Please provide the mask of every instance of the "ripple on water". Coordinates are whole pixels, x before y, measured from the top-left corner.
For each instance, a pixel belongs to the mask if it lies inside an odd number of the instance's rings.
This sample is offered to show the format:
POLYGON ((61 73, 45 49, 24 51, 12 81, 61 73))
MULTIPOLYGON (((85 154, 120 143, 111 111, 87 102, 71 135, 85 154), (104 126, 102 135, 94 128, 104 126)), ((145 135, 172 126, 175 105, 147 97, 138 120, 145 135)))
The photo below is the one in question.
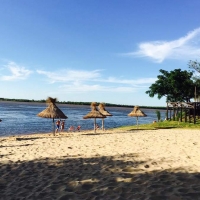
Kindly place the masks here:
MULTIPOLYGON (((52 132, 52 119, 42 118, 38 117, 37 114, 46 108, 46 104, 25 103, 1 102, 0 103, 1 117, 2 121, 0 125, 0 136, 11 135, 24 134, 39 133, 44 132, 42 133, 52 132)), ((93 129, 93 124, 94 120, 92 119, 84 120, 82 117, 90 111, 90 106, 84 106, 62 105, 57 106, 69 117, 66 121, 66 129, 71 125, 76 126, 80 125, 83 130, 93 129)), ((125 125, 135 125, 137 121, 132 118, 126 115, 131 112, 133 108, 108 107, 109 112, 114 115, 105 119, 105 129, 113 128, 125 125)), ((147 110, 143 109, 147 116, 148 117, 140 118, 140 124, 146 123, 150 123, 157 118, 156 115, 155 110, 147 110)), ((102 119, 97 119, 97 123, 100 124, 102 123, 102 119)), ((165 118, 165 111, 161 111, 161 115, 165 118)))

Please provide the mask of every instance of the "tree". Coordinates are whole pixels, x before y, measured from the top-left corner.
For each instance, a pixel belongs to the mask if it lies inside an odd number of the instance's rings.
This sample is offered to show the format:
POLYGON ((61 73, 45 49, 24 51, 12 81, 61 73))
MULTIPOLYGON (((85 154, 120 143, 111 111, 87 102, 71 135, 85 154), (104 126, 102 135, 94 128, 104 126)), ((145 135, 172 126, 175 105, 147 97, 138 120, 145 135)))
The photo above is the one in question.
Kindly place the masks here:
POLYGON ((150 97, 154 97, 157 93, 159 99, 163 98, 161 97, 166 97, 168 101, 175 102, 179 101, 190 102, 190 99, 194 97, 194 83, 192 79, 193 72, 189 72, 185 70, 181 72, 181 69, 176 69, 173 71, 168 72, 168 71, 161 69, 159 70, 162 75, 158 75, 157 77, 158 79, 155 83, 150 86, 148 91, 146 91, 146 94, 149 94, 150 97))
MULTIPOLYGON (((199 96, 200 98, 200 76, 196 75, 193 77, 193 79, 195 87, 195 101, 197 100, 199 101, 200 100, 199 96)), ((193 69, 199 73, 200 73, 200 62, 196 61, 198 60, 194 61, 190 60, 188 64, 189 68, 193 69)))
POLYGON ((194 61, 190 60, 188 64, 189 66, 189 68, 191 68, 195 70, 200 73, 200 63, 198 61, 194 61))

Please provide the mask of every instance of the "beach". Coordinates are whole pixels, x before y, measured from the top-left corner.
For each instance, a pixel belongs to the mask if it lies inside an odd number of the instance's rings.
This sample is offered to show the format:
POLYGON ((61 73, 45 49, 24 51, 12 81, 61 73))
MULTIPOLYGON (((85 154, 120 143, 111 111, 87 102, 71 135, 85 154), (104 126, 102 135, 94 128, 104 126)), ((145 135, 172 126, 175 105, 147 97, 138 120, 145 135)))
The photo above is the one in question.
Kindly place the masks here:
POLYGON ((4 137, 0 137, 0 199, 4 200, 17 199, 55 199, 64 200, 71 199, 80 200, 85 199, 92 200, 103 199, 122 200, 126 199, 165 200, 200 199, 200 134, 199 130, 173 129, 161 129, 157 130, 134 130, 130 131, 110 130, 104 131, 98 130, 95 135, 93 131, 69 132, 58 133, 54 137, 52 133, 16 136, 4 137))

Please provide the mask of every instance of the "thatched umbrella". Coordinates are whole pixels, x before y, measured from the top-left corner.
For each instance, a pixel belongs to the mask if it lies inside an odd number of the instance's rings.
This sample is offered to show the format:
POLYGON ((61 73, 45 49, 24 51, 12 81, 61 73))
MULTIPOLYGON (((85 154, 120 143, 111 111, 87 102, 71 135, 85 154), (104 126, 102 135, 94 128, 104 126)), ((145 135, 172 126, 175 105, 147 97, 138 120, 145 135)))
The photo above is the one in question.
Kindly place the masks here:
POLYGON ((128 116, 135 117, 137 117, 137 129, 138 127, 138 117, 146 117, 147 116, 144 112, 139 109, 139 106, 135 106, 132 112, 128 114, 128 116))
POLYGON ((103 115, 97 110, 96 106, 96 102, 92 102, 91 105, 91 110, 88 114, 83 117, 83 119, 94 118, 94 133, 96 133, 96 118, 105 118, 107 117, 103 115))
MULTIPOLYGON (((111 116, 113 115, 109 113, 105 108, 105 104, 104 103, 100 103, 98 107, 99 112, 105 116, 111 116)), ((104 130, 104 118, 102 118, 102 130, 104 130)))
POLYGON ((48 105, 48 107, 44 110, 36 115, 43 118, 52 118, 53 120, 53 133, 55 136, 55 128, 54 119, 59 119, 57 118, 65 119, 69 118, 55 105, 57 99, 55 98, 48 97, 46 101, 48 105))

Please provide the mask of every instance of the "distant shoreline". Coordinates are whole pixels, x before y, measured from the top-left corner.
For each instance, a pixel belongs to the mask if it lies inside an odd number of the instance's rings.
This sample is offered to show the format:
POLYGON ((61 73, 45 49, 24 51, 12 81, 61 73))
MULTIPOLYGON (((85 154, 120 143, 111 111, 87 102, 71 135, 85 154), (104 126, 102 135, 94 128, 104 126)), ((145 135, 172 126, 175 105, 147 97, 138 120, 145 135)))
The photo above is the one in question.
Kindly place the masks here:
MULTIPOLYGON (((46 105, 46 100, 36 100, 20 99, 14 99, 0 98, 0 104, 1 102, 8 103, 24 103, 28 104, 30 103, 43 105, 45 103, 46 105)), ((66 101, 62 102, 57 101, 57 103, 55 104, 62 105, 69 105, 86 106, 90 106, 91 102, 73 102, 69 101, 65 102, 66 101)), ((110 107, 121 107, 132 108, 136 105, 125 105, 117 104, 105 103, 105 106, 110 107)), ((157 109, 164 110, 167 108, 163 106, 141 106, 139 105, 140 108, 149 109, 157 109)), ((97 104, 99 103, 101 102, 97 102, 97 104)))
MULTIPOLYGON (((31 104, 34 105, 42 105, 43 107, 43 104, 46 108, 46 103, 42 102, 27 102, 11 101, 0 101, 0 103, 18 104, 31 105, 31 104)), ((89 105, 74 104, 70 104, 66 103, 67 104, 59 103, 59 102, 55 104, 59 107, 62 106, 66 107, 64 106, 69 107, 84 107, 88 108, 91 106, 89 105)), ((139 107, 143 110, 166 110, 166 108, 164 107, 160 108, 156 107, 146 107, 141 106, 139 107)), ((116 108, 120 109, 131 108, 131 109, 135 106, 118 106, 112 105, 114 106, 109 106, 109 108, 116 108)))

